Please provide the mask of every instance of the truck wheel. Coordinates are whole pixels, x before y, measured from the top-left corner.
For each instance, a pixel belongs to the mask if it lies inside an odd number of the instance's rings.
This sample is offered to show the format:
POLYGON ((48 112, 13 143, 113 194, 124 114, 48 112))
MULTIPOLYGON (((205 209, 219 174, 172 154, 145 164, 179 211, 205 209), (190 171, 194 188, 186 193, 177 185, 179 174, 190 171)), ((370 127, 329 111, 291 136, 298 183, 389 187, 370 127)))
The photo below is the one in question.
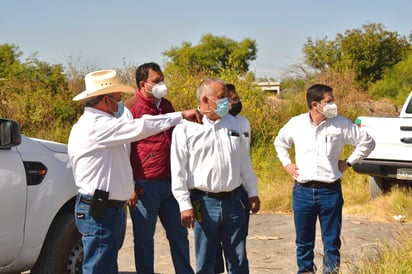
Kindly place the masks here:
POLYGON ((370 176, 369 186, 370 194, 371 198, 374 199, 381 195, 385 192, 387 191, 388 187, 384 185, 385 180, 383 179, 385 178, 370 176))
POLYGON ((68 273, 82 273, 83 248, 81 240, 81 235, 78 231, 75 222, 73 213, 66 213, 56 217, 49 229, 39 257, 34 267, 31 271, 32 274, 45 274, 68 273))

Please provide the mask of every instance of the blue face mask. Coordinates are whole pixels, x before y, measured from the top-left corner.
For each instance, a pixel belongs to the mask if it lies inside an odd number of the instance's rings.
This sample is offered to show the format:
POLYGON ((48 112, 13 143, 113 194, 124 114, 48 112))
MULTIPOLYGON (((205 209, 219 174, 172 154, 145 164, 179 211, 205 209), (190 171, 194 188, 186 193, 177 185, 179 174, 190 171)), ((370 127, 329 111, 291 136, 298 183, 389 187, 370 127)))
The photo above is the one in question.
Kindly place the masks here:
POLYGON ((229 100, 226 96, 225 98, 219 99, 215 101, 214 100, 209 98, 211 100, 215 102, 217 107, 214 110, 214 111, 219 117, 223 117, 224 116, 228 113, 230 106, 229 100))
POLYGON ((118 107, 118 109, 115 113, 114 111, 114 115, 117 119, 118 118, 124 113, 124 105, 123 101, 119 101, 118 103, 117 101, 118 107))

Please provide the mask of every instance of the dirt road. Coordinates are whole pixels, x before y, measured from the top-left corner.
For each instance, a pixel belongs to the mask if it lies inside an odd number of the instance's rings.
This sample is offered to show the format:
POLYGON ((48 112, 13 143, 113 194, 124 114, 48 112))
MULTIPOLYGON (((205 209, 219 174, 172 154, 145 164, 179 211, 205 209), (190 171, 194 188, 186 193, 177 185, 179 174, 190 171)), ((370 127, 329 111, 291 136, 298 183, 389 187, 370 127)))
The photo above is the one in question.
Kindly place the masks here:
MULTIPOLYGON (((251 216, 248 240, 247 244, 250 269, 250 274, 279 273, 285 274, 292 273, 296 273, 295 248, 294 240, 295 236, 292 216, 280 214, 259 214, 251 216)), ((342 245, 341 254, 342 262, 341 267, 343 273, 354 273, 356 261, 365 255, 374 253, 379 243, 395 243, 398 233, 403 230, 412 231, 412 223, 394 223, 372 222, 366 218, 354 217, 344 217, 342 232, 342 245)), ((169 246, 162 226, 158 223, 156 234, 155 247, 155 269, 156 273, 173 274, 174 271, 170 256, 169 246)), ((129 218, 125 242, 120 252, 119 259, 119 270, 121 274, 131 273, 135 273, 133 251, 133 238, 131 230, 131 221, 129 218)), ((320 237, 320 232, 318 227, 317 232, 317 240, 315 250, 315 263, 321 270, 323 249, 320 237)), ((189 233, 192 266, 195 267, 193 232, 191 229, 189 233)))

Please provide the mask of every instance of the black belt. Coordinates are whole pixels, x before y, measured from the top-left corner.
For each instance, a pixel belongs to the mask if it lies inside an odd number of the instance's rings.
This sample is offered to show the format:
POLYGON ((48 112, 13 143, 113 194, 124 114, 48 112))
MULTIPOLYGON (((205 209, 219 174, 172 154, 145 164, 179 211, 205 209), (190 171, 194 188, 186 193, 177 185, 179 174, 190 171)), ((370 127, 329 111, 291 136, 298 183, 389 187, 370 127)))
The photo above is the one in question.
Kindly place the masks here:
POLYGON ((215 193, 211 192, 207 192, 197 189, 193 189, 189 191, 193 194, 197 194, 203 196, 207 196, 211 198, 219 200, 226 199, 231 197, 238 192, 239 192, 240 188, 240 187, 237 188, 231 191, 225 192, 221 192, 215 193))
MULTIPOLYGON (((114 200, 108 200, 108 203, 109 207, 113 207, 118 208, 123 207, 125 205, 126 201, 114 200)), ((88 199, 83 196, 80 196, 80 201, 85 203, 87 204, 91 204, 92 202, 92 200, 88 199)))
POLYGON ((334 186, 334 185, 339 183, 342 181, 339 179, 333 182, 327 183, 329 182, 313 181, 309 181, 304 183, 296 182, 299 185, 304 187, 315 188, 326 188, 334 186))

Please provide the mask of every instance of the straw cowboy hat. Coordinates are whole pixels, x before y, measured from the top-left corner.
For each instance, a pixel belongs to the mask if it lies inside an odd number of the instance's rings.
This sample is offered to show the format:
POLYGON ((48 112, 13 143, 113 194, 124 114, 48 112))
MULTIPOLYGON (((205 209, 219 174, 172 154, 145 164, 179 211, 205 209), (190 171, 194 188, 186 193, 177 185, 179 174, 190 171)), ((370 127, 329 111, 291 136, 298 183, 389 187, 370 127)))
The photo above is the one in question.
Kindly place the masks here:
POLYGON ((101 71, 96 71, 89 73, 85 76, 85 82, 86 90, 80 93, 73 98, 74 101, 82 100, 101 95, 119 92, 134 93, 134 88, 120 83, 119 78, 115 70, 99 70, 101 71))

